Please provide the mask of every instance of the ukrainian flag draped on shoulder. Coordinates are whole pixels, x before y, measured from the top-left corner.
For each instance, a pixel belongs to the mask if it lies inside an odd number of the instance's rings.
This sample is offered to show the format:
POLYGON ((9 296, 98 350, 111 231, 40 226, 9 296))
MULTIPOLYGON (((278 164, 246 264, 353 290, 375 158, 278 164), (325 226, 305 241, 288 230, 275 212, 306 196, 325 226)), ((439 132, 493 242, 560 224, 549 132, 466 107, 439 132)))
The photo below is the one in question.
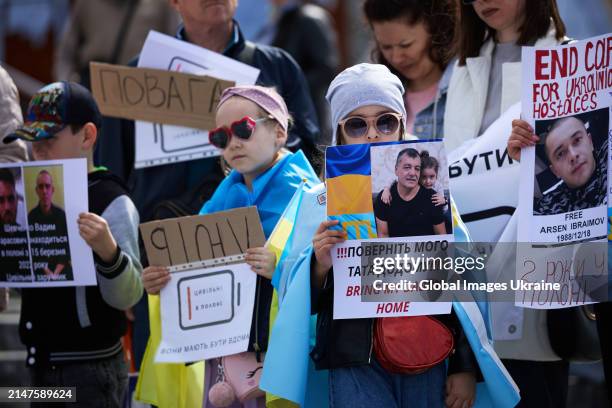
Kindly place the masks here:
POLYGON ((148 297, 150 328, 150 335, 140 369, 140 373, 136 388, 136 400, 144 402, 162 408, 201 408, 203 399, 204 375, 204 362, 199 362, 191 365, 168 363, 155 363, 154 358, 161 339, 160 297, 149 295, 148 297))
MULTIPOLYGON (((326 219, 324 184, 302 193, 291 235, 284 250, 281 263, 276 270, 273 283, 279 294, 279 311, 273 328, 260 385, 266 391, 291 401, 303 407, 328 407, 328 371, 315 371, 309 353, 313 346, 316 332, 316 320, 310 316, 311 305, 310 290, 310 264, 313 254, 310 242, 319 224, 326 219)), ((487 335, 487 322, 483 316, 488 316, 486 304, 474 302, 453 302, 453 307, 462 325, 484 378, 483 382, 477 384, 476 407, 514 407, 520 399, 518 389, 494 351, 487 335)), ((459 217, 453 217, 455 240, 462 243, 470 240, 467 230, 459 217)), ((272 402, 267 406, 277 407, 272 402)))
MULTIPOLYGON (((287 400, 302 407, 326 407, 328 403, 328 371, 316 371, 308 354, 314 345, 316 326, 316 316, 310 316, 310 254, 309 249, 312 238, 319 225, 325 218, 325 184, 320 184, 313 188, 305 188, 303 192, 295 194, 286 214, 285 225, 292 225, 291 232, 286 239, 274 239, 274 233, 270 241, 284 242, 281 255, 272 282, 278 294, 278 309, 275 323, 272 328, 268 350, 259 387, 278 398, 268 398, 268 408, 275 408, 287 406, 287 400)), ((286 233, 287 229, 283 228, 277 231, 286 233)))
POLYGON ((256 206, 262 223, 265 236, 270 237, 271 233, 294 194, 302 182, 306 180, 306 186, 310 187, 321 183, 302 151, 296 153, 288 153, 278 161, 275 165, 253 180, 252 190, 247 189, 242 175, 234 170, 223 180, 211 198, 203 207, 199 214, 207 214, 219 211, 248 206, 256 206))
MULTIPOLYGON (((494 351, 489 337, 490 329, 488 307, 488 303, 474 301, 472 302, 453 302, 453 308, 461 324, 481 371, 484 381, 477 384, 476 399, 473 408, 510 408, 516 406, 520 400, 519 390, 497 355, 494 351)), ((459 213, 451 197, 451 202, 453 218, 453 231, 456 242, 471 242, 467 228, 459 216, 459 213)))
MULTIPOLYGON (((262 223, 265 235, 269 237, 274 227, 297 189, 303 182, 307 186, 313 186, 321 183, 302 151, 296 153, 287 153, 277 163, 254 180, 251 191, 245 186, 243 176, 234 170, 223 180, 211 198, 200 211, 200 215, 247 206, 256 206, 262 223)), ((164 408, 201 408, 203 400, 204 362, 187 366, 183 364, 161 364, 153 362, 161 337, 161 321, 158 296, 149 296, 150 322, 151 333, 141 368, 137 390, 137 399, 164 408)))

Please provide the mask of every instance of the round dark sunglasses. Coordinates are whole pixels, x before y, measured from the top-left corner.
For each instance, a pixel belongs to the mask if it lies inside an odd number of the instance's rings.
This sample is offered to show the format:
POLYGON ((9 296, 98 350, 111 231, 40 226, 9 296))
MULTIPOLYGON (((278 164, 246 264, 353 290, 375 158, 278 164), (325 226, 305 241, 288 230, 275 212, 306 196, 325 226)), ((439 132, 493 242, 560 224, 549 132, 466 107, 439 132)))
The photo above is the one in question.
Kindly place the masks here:
POLYGON ((232 135, 237 137, 242 140, 248 140, 252 135, 256 128, 256 124, 265 121, 275 119, 270 116, 256 119, 246 116, 241 119, 232 123, 229 128, 227 127, 220 127, 209 131, 209 142, 216 147, 220 149, 224 149, 229 145, 232 135))

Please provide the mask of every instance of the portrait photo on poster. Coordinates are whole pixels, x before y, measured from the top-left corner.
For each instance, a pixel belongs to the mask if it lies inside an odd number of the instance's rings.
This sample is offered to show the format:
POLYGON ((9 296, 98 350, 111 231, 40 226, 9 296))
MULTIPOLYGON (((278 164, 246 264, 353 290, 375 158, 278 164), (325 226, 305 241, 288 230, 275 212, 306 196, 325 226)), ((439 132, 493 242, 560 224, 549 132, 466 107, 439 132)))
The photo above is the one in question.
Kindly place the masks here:
POLYGON ((25 193, 32 265, 36 281, 54 280, 69 281, 74 279, 72 269, 65 206, 64 177, 62 165, 38 166, 24 167, 24 177, 27 188, 25 193))
POLYGON ((589 112, 550 120, 535 121, 535 133, 541 138, 536 147, 536 153, 534 177, 534 198, 533 215, 555 215, 607 205, 608 188, 608 160, 609 108, 605 108, 589 112))
POLYGON ((331 252, 334 275, 334 319, 345 319, 388 316, 393 317, 449 313, 451 305, 441 292, 430 293, 426 290, 405 289, 419 281, 432 282, 439 279, 449 281, 455 275, 454 268, 442 266, 442 260, 452 260, 453 248, 448 244, 454 242, 450 199, 448 162, 442 141, 401 141, 378 143, 334 146, 326 149, 327 217, 337 223, 329 228, 343 230, 347 240, 335 245, 331 252), (386 290, 385 285, 403 288, 386 290))
POLYGON ((408 143, 377 145, 371 145, 371 162, 373 205, 377 228, 378 238, 439 235, 452 234, 452 220, 450 204, 448 165, 442 142, 424 142, 422 143, 408 143))
POLYGON ((24 194, 24 187, 23 172, 21 167, 6 167, 0 169, 0 282, 32 282, 32 276, 30 268, 29 250, 27 236, 27 218, 24 194))

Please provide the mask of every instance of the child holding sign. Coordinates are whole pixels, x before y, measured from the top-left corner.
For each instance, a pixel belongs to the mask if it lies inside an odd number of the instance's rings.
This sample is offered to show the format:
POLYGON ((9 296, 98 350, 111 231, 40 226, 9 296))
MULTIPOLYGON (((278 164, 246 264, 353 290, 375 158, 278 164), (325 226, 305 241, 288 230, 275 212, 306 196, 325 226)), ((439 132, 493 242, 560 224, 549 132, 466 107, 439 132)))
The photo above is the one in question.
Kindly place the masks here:
MULTIPOLYGON (((333 276, 331 253, 332 246, 345 240, 345 232, 330 228, 337 225, 339 221, 324 221, 320 225, 313 239, 313 258, 311 262, 311 270, 313 297, 313 310, 318 312, 317 341, 312 356, 318 369, 330 369, 330 404, 337 407, 374 406, 418 407, 469 406, 474 402, 476 365, 473 355, 461 328, 453 314, 442 322, 453 331, 456 352, 450 356, 448 374, 444 362, 435 365, 424 372, 416 374, 401 374, 388 371, 372 356, 374 319, 353 319, 333 320, 333 276)), ((330 86, 327 97, 331 105, 332 116, 335 124, 333 141, 338 144, 358 144, 404 140, 406 114, 403 102, 403 88, 398 78, 382 65, 360 64, 346 70, 337 76, 330 86)))
POLYGON ((81 214, 78 221, 80 235, 94 251, 98 286, 23 289, 20 325, 20 336, 28 351, 27 364, 31 369, 33 387, 77 387, 79 403, 94 403, 117 407, 122 405, 128 383, 127 372, 121 339, 126 330, 126 317, 123 311, 133 306, 142 297, 138 243, 138 214, 123 185, 105 169, 93 167, 93 152, 102 118, 90 91, 75 83, 59 82, 48 85, 37 92, 30 101, 24 126, 5 138, 5 142, 21 139, 32 143, 33 158, 37 160, 51 160, 87 158, 88 172, 89 213, 81 214))
MULTIPOLYGON (((270 236, 282 213, 300 184, 305 180, 308 187, 319 183, 317 176, 302 152, 290 153, 282 149, 286 141, 290 118, 285 102, 275 90, 258 86, 239 86, 224 90, 217 108, 216 122, 219 127, 209 132, 210 142, 220 149, 225 160, 233 169, 199 213, 206 214, 246 206, 257 206, 266 237, 270 236)), ((266 351, 268 343, 270 308, 273 290, 270 280, 275 269, 276 257, 266 248, 249 248, 245 259, 258 276, 256 297, 248 351, 261 352, 266 351)), ((148 294, 157 294, 168 283, 170 276, 167 268, 152 266, 145 269, 142 279, 148 294)), ((213 362, 206 368, 207 386, 213 385, 215 369, 213 362)))

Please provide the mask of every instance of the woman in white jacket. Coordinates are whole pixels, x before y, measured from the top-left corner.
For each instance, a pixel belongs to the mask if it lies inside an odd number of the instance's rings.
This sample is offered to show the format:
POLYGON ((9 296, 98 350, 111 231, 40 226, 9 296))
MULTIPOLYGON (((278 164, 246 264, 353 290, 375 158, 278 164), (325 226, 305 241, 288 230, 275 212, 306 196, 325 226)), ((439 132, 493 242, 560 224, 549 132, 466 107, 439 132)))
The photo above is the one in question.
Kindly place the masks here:
MULTIPOLYGON (((555 0, 463 0, 459 12, 458 32, 456 37, 458 61, 450 81, 444 123, 445 144, 447 152, 451 152, 467 142, 479 136, 512 105, 521 100, 521 46, 553 46, 565 41, 565 27, 559 15, 555 0)), ((519 309, 510 304, 494 304, 492 308, 493 327, 505 328, 505 335, 499 335, 495 344, 495 349, 520 389, 521 395, 520 407, 562 407, 566 405, 568 382, 568 363, 562 360, 552 351, 547 332, 545 311, 519 309)), ((515 220, 513 216, 503 235, 513 235, 516 242, 515 220)), ((472 235, 474 241, 479 241, 479 236, 472 235)), ((508 135, 499 135, 505 139, 508 135)))
POLYGON ((456 36, 458 60, 450 81, 447 97, 447 106, 444 119, 445 148, 449 153, 466 141, 481 135, 487 127, 513 104, 520 101, 521 79, 520 46, 524 45, 545 46, 559 45, 565 38, 565 27, 559 15, 555 0, 540 0, 536 1, 518 0, 463 0, 459 12, 460 19, 456 36))

